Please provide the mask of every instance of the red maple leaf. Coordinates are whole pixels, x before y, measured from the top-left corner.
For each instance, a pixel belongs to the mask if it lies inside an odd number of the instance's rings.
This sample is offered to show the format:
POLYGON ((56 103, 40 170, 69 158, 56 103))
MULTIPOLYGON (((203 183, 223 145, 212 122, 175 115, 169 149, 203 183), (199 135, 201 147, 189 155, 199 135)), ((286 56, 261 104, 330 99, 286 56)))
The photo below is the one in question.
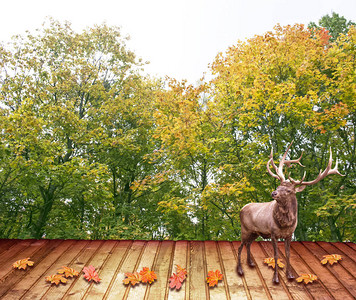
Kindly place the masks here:
POLYGON ((79 272, 78 272, 72 268, 66 267, 68 266, 63 266, 62 269, 60 269, 56 272, 60 274, 64 274, 64 275, 66 278, 75 276, 79 276, 79 272))
POLYGON ((67 279, 62 275, 57 274, 49 276, 48 275, 45 279, 52 284, 54 284, 58 285, 60 283, 64 283, 64 285, 67 281, 67 279))
POLYGON ((89 281, 93 280, 94 281, 98 283, 101 279, 99 278, 98 274, 95 269, 91 264, 89 267, 84 267, 83 269, 84 277, 89 281))
POLYGON ((218 270, 214 271, 209 271, 206 279, 208 284, 209 284, 209 287, 212 287, 218 284, 218 281, 223 279, 223 274, 218 270))
POLYGON ((148 282, 149 284, 153 283, 153 281, 157 279, 157 276, 154 271, 150 271, 148 267, 143 267, 143 271, 142 269, 139 274, 141 275, 141 280, 143 283, 147 283, 148 282))
POLYGON ((183 279, 178 275, 175 273, 173 273, 171 277, 169 279, 170 284, 169 285, 171 289, 175 289, 174 288, 178 290, 181 288, 182 284, 182 283, 184 280, 185 279, 181 280, 183 279))
POLYGON ((184 280, 186 279, 187 273, 186 269, 181 267, 182 266, 177 265, 177 274, 175 273, 173 273, 169 280, 170 281, 170 285, 169 285, 171 289, 175 289, 174 288, 178 290, 180 289, 184 280))
POLYGON ((125 276, 128 277, 124 279, 123 282, 125 284, 129 284, 131 283, 132 287, 133 286, 141 282, 141 275, 137 272, 133 272, 135 273, 125 273, 125 276))
POLYGON ((34 262, 33 261, 29 261, 30 258, 24 258, 26 259, 22 259, 17 261, 13 263, 13 267, 19 269, 24 269, 24 271, 27 267, 28 266, 33 266, 34 262))

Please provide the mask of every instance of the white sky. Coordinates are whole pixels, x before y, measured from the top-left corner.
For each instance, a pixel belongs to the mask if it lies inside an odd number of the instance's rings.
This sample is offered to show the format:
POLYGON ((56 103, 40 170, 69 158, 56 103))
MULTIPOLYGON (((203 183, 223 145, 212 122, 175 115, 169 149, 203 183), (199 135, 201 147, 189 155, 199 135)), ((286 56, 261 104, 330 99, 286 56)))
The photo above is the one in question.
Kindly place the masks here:
POLYGON ((87 27, 105 22, 109 25, 116 25, 121 27, 123 35, 130 35, 131 39, 128 43, 129 48, 145 61, 150 61, 150 65, 145 68, 148 73, 155 76, 163 77, 167 75, 179 80, 186 79, 191 83, 195 83, 208 70, 208 66, 219 52, 224 51, 239 40, 243 40, 273 29, 278 22, 282 25, 300 23, 307 24, 311 21, 317 22, 323 16, 335 12, 349 20, 356 22, 356 0, 125 0, 9 0, 1 2, 0 30, 0 42, 7 42, 14 34, 22 34, 27 30, 32 31, 42 25, 48 15, 59 21, 70 20, 74 29, 79 31, 87 27))

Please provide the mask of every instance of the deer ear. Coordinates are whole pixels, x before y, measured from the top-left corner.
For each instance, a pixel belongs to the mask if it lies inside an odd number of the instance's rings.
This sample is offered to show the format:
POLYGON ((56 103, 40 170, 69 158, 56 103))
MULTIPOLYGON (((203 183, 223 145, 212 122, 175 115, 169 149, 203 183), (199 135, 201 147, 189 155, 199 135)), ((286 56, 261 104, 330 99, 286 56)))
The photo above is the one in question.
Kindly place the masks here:
POLYGON ((303 185, 295 187, 295 192, 298 193, 296 192, 301 192, 305 189, 306 185, 303 185))

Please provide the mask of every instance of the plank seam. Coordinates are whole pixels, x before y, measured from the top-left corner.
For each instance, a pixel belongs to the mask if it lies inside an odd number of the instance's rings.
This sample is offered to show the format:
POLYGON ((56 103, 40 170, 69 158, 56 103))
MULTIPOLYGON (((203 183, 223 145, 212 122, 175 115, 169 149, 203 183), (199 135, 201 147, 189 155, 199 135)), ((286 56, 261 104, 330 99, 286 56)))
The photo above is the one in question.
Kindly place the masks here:
MULTIPOLYGON (((100 274, 100 270, 101 272, 104 268, 109 258, 112 254, 113 251, 115 250, 119 243, 117 240, 114 245, 111 249, 106 257, 103 262, 100 268, 97 272, 98 274, 99 276, 100 274)), ((83 296, 82 300, 83 299, 86 299, 91 291, 93 287, 93 283, 92 281, 90 285, 83 296)))
MULTIPOLYGON (((352 278, 356 279, 356 277, 346 268, 342 262, 343 261, 339 262, 339 264, 352 278)), ((329 251, 322 246, 319 242, 316 242, 319 246, 320 247, 326 252, 329 253, 329 251)), ((350 258, 348 255, 341 250, 339 250, 337 251, 341 251, 344 256, 350 258)), ((336 247, 331 244, 329 245, 333 246, 335 249, 336 247)))
MULTIPOLYGON (((142 248, 141 249, 140 253, 138 257, 134 268, 134 273, 136 269, 137 272, 137 269, 141 260, 143 254, 145 250, 148 243, 147 241, 144 241, 144 244, 142 248)), ((127 299, 131 286, 132 285, 128 285, 126 289, 125 293, 123 297, 123 299, 127 299)))
MULTIPOLYGON (((48 267, 42 274, 42 275, 46 273, 56 262, 64 253, 74 242, 74 240, 71 240, 72 244, 71 242, 65 249, 48 267)), ((38 283, 40 279, 44 279, 43 278, 41 275, 31 286, 19 299, 23 299, 28 292, 31 291, 34 286, 38 283)), ((55 247, 57 248, 65 242, 65 240, 55 247)), ((52 252, 48 253, 51 254, 51 253, 52 252)))
POLYGON ((166 281, 166 289, 164 299, 166 300, 168 299, 169 291, 169 280, 170 276, 172 273, 173 267, 174 255, 176 247, 176 242, 173 242, 173 245, 170 257, 170 259, 168 273, 166 281))
MULTIPOLYGON (((124 261, 126 260, 128 253, 133 243, 133 241, 131 241, 130 246, 129 244, 125 251, 125 252, 120 261, 119 264, 116 269, 113 276, 103 297, 103 299, 107 299, 108 296, 111 290, 115 280, 119 272, 120 271, 124 261)), ((120 243, 119 241, 118 245, 120 243)))
MULTIPOLYGON (((203 270, 204 268, 204 278, 207 278, 207 274, 208 270, 207 269, 207 265, 206 252, 205 243, 203 242, 201 242, 202 244, 203 251, 202 255, 204 267, 203 270)), ((210 293, 209 289, 208 284, 207 285, 205 281, 206 300, 210 300, 210 293)))
MULTIPOLYGON (((300 259, 313 275, 314 274, 316 273, 312 268, 299 253, 298 251, 294 249, 293 243, 291 243, 291 248, 295 253, 295 254, 299 256, 300 259)), ((318 280, 318 281, 324 289, 328 295, 332 298, 334 298, 331 293, 321 280, 318 280)), ((299 242, 297 243, 301 245, 305 248, 310 252, 308 248, 305 247, 302 243, 303 242, 299 242)), ((299 274, 298 275, 299 277, 299 274)))
POLYGON ((227 298, 228 299, 230 300, 231 298, 229 289, 226 277, 225 267, 224 266, 222 256, 220 247, 219 242, 215 242, 216 244, 217 251, 219 259, 220 267, 224 276, 223 276, 225 291, 227 298))
MULTIPOLYGON (((100 250, 103 245, 104 245, 105 241, 101 241, 100 245, 99 246, 93 253, 84 265, 89 265, 91 261, 96 254, 96 252, 100 250)), ((71 285, 64 295, 63 295, 62 299, 66 298, 66 297, 70 292, 72 289, 74 285, 74 283, 78 281, 80 276, 79 276, 74 280, 71 285)), ((93 281, 91 281, 89 286, 88 289, 90 288, 93 283, 93 281)), ((81 253, 86 247, 83 247, 82 251, 79 252, 81 253)), ((84 297, 86 294, 85 292, 84 297)), ((87 246, 89 244, 88 242, 87 246)))
MULTIPOLYGON (((278 272, 279 279, 281 284, 282 284, 283 288, 286 292, 286 295, 287 293, 289 299, 293 299, 293 298, 284 281, 282 278, 281 273, 280 268, 277 268, 278 272)), ((265 255, 266 256, 268 257, 268 254, 264 248, 259 242, 258 245, 262 250, 262 251, 265 255)), ((278 254, 280 252, 277 246, 277 248, 278 254)))
MULTIPOLYGON (((157 262, 157 258, 159 253, 161 249, 162 241, 159 241, 158 247, 157 247, 154 258, 152 263, 151 270, 154 270, 155 267, 157 262)), ((151 284, 147 284, 146 291, 145 290, 144 300, 148 299, 148 297, 150 290, 151 284)))
MULTIPOLYGON (((81 253, 85 247, 89 244, 89 241, 87 241, 83 247, 78 253, 70 262, 68 265, 68 266, 72 266, 77 258, 81 253)), ((52 284, 47 290, 45 293, 42 297, 43 299, 54 287, 52 284)), ((74 283, 78 280, 79 276, 78 276, 74 278, 73 279, 73 280, 70 285, 76 284, 74 283)))
MULTIPOLYGON (((339 280, 338 276, 334 276, 336 275, 331 271, 329 267, 326 267, 326 268, 329 272, 339 283, 346 291, 352 298, 353 296, 345 285, 339 280)), ((305 247, 320 263, 320 260, 309 248, 305 246, 305 247)), ((303 247, 304 246, 304 242, 300 242, 303 243, 303 247)), ((321 249, 323 249, 325 251, 322 247, 321 249)))

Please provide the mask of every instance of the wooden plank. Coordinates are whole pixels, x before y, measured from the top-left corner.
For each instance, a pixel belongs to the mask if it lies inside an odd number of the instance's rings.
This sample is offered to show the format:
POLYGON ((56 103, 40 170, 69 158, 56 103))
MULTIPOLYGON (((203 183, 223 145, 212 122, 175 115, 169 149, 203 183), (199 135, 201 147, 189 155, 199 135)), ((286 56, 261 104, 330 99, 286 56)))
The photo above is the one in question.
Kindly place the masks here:
POLYGON ((29 257, 30 257, 33 262, 33 254, 41 248, 46 242, 47 241, 40 240, 38 241, 34 241, 27 247, 22 249, 22 251, 18 252, 12 259, 5 262, 1 265, 0 274, 0 282, 4 281, 10 274, 11 273, 16 273, 16 276, 20 275, 22 270, 15 270, 12 265, 15 261, 29 257))
POLYGON ((328 254, 339 254, 342 256, 342 260, 341 260, 337 263, 340 264, 348 272, 355 278, 356 278, 356 264, 354 260, 345 253, 335 246, 334 243, 324 242, 317 242, 317 244, 323 248, 328 254))
POLYGON ((175 244, 174 254, 173 261, 171 267, 171 273, 175 272, 176 274, 176 265, 180 265, 181 267, 186 268, 188 273, 187 276, 186 280, 184 281, 180 290, 173 289, 173 290, 169 289, 168 296, 168 300, 180 300, 187 299, 189 298, 185 296, 189 294, 189 282, 190 278, 189 269, 189 265, 190 259, 188 250, 189 242, 187 241, 176 241, 175 244))
POLYGON ((256 266, 259 270, 260 273, 263 278, 267 288, 273 300, 274 298, 279 300, 284 299, 291 299, 289 292, 285 288, 285 284, 282 282, 284 278, 283 279, 281 275, 279 276, 280 284, 274 284, 272 281, 273 276, 273 272, 274 272, 272 268, 263 263, 264 259, 268 256, 264 252, 258 242, 253 242, 251 245, 251 253, 254 259, 256 266))
MULTIPOLYGON (((119 270, 129 249, 132 244, 132 241, 124 240, 116 243, 107 260, 100 270, 100 276, 101 280, 100 284, 93 284, 91 287, 90 293, 85 296, 85 299, 103 299, 107 293, 107 291, 110 287, 111 282, 113 278, 116 278, 118 270, 119 270)), ((124 287, 121 288, 124 289, 124 287)))
POLYGON ((349 299, 350 295, 340 284, 338 280, 321 264, 319 259, 315 257, 313 253, 308 250, 301 241, 297 243, 291 243, 291 247, 304 260, 313 274, 317 275, 319 281, 328 291, 334 298, 339 299, 349 299))
MULTIPOLYGON (((219 270, 223 274, 223 280, 218 282, 218 285, 213 288, 208 288, 209 293, 210 295, 210 299, 231 299, 229 293, 228 288, 226 284, 226 278, 224 278, 226 276, 224 268, 220 259, 217 247, 217 242, 213 241, 205 241, 204 244, 206 262, 206 266, 207 272, 219 270)), ((207 284, 206 280, 204 284, 207 284)))
MULTIPOLYGON (((263 277, 260 275, 258 267, 251 268, 247 263, 246 260, 247 255, 245 246, 243 249, 241 256, 241 261, 244 272, 244 277, 239 276, 236 269, 237 267, 237 255, 241 242, 232 242, 232 246, 235 253, 227 255, 227 259, 231 260, 231 263, 228 264, 231 269, 232 274, 239 279, 238 285, 234 284, 234 288, 237 293, 242 292, 245 288, 243 282, 243 277, 245 280, 245 284, 247 289, 244 293, 245 297, 256 299, 272 299, 268 291, 265 283, 263 277), (233 264, 232 259, 235 255, 234 262, 233 264)), ((232 290, 230 287, 230 294, 232 294, 232 290)), ((238 299, 243 296, 239 295, 238 299)), ((220 251, 223 253, 224 251, 220 251)))
POLYGON ((6 251, 16 243, 20 242, 19 241, 19 240, 0 239, 0 255, 1 257, 2 253, 6 251))
MULTIPOLYGON (((159 250, 160 242, 158 241, 149 241, 147 244, 141 257, 141 259, 136 269, 138 272, 142 270, 144 268, 142 267, 147 267, 151 270, 155 271, 157 273, 153 268, 154 267, 157 250, 159 250)), ((149 293, 150 285, 148 284, 141 284, 137 286, 128 290, 128 294, 127 299, 134 299, 132 300, 141 299, 145 299, 146 297, 146 292, 149 293)))
POLYGON ((128 291, 130 287, 123 284, 124 277, 124 273, 129 272, 135 272, 138 266, 138 263, 147 243, 148 242, 142 241, 134 241, 131 246, 121 266, 116 272, 117 275, 112 280, 105 296, 104 295, 104 299, 112 299, 110 300, 119 299, 124 299, 124 294, 128 291))
POLYGON ((50 268, 53 264, 74 242, 73 240, 65 240, 67 241, 62 241, 59 245, 42 260, 39 265, 32 269, 27 273, 25 277, 12 288, 2 299, 39 299, 31 296, 29 298, 27 295, 31 294, 31 287, 39 281, 45 282, 46 271, 50 268))
POLYGON ((199 300, 210 299, 209 296, 208 287, 206 283, 206 279, 207 273, 205 260, 204 249, 204 243, 200 241, 190 241, 190 264, 188 272, 190 278, 189 283, 190 284, 189 289, 189 295, 190 299, 199 300))
MULTIPOLYGON (((79 277, 75 278, 70 278, 65 285, 56 286, 52 285, 46 290, 46 294, 41 299, 58 299, 65 295, 70 288, 82 275, 82 270, 83 266, 82 262, 86 261, 92 255, 96 248, 91 245, 92 241, 88 241, 82 240, 83 241, 78 241, 67 250, 56 262, 46 273, 46 276, 52 275, 56 273, 62 266, 67 266, 79 272, 79 277)), ((94 246, 99 247, 101 244, 101 242, 95 242, 94 246)), ((48 285, 50 283, 45 283, 48 285)))
POLYGON ((171 261, 172 259, 174 247, 174 241, 162 241, 159 252, 157 258, 156 263, 153 268, 157 275, 157 281, 151 286, 147 295, 147 299, 165 299, 168 297, 169 279, 172 273, 171 261))
MULTIPOLYGON (((312 269, 310 269, 308 265, 298 253, 291 247, 290 254, 290 259, 291 265, 294 271, 297 279, 301 274, 315 273, 312 269)), ((332 295, 329 292, 319 281, 316 281, 311 284, 298 283, 299 287, 306 289, 311 296, 316 299, 333 299, 332 295)), ((283 254, 285 259, 285 251, 283 243, 278 243, 279 252, 283 254)), ((293 245, 300 242, 292 242, 293 245)))
MULTIPOLYGON (((356 279, 348 272, 344 269, 340 263, 336 263, 338 264, 331 265, 327 264, 322 266, 325 268, 323 269, 327 268, 330 272, 332 274, 336 277, 341 284, 339 284, 341 290, 341 286, 342 286, 347 290, 350 295, 356 299, 356 279)), ((318 260, 319 258, 319 262, 323 259, 323 255, 325 255, 330 254, 327 252, 321 247, 317 244, 313 242, 303 242, 303 246, 304 244, 314 255, 318 260)), ((324 273, 326 273, 325 270, 324 273)))
MULTIPOLYGON (((297 299, 302 300, 311 298, 311 294, 309 293, 303 288, 294 280, 288 280, 287 276, 286 275, 286 262, 285 251, 277 251, 279 252, 279 256, 282 261, 285 265, 284 269, 279 269, 283 279, 283 282, 290 293, 292 295, 293 299, 297 299)), ((274 257, 274 252, 273 247, 271 242, 263 241, 260 242, 260 244, 263 248, 267 254, 268 257, 274 257)), ((284 242, 278 242, 278 245, 279 249, 283 248, 284 250, 284 242)), ((296 279, 298 276, 292 265, 292 271, 296 279)))
MULTIPOLYGON (((95 244, 94 252, 92 250, 92 254, 85 264, 87 267, 91 265, 95 267, 100 279, 100 272, 101 268, 109 254, 116 242, 108 240, 110 241, 102 241, 98 249, 95 244)), ((86 294, 90 291, 92 285, 101 283, 96 283, 92 281, 88 282, 84 277, 81 277, 72 284, 69 290, 66 295, 66 299, 83 299, 86 294)), ((93 241, 89 245, 92 246, 97 241, 93 241)))
POLYGON ((349 246, 351 248, 356 251, 356 244, 351 242, 346 242, 345 245, 349 246))
MULTIPOLYGON (((14 286, 18 283, 30 272, 41 264, 41 260, 52 251, 55 247, 62 242, 59 240, 50 241, 46 240, 42 240, 31 244, 32 247, 29 247, 29 250, 33 250, 33 252, 30 256, 32 261, 34 261, 34 265, 31 267, 29 267, 25 270, 16 270, 12 268, 12 264, 10 267, 12 270, 6 274, 6 276, 0 286, 0 298, 10 290, 14 286)), ((27 257, 25 254, 30 254, 28 253, 21 253, 25 255, 21 258, 27 257)), ((0 271, 7 271, 5 266, 4 269, 0 271)), ((23 251, 26 252, 27 248, 23 251)))
POLYGON ((356 262, 356 250, 355 250, 347 245, 346 243, 338 242, 334 243, 332 243, 332 245, 340 250, 345 254, 347 255, 349 259, 351 259, 355 264, 356 262))
POLYGON ((19 242, 14 244, 12 247, 8 248, 5 252, 1 254, 0 259, 0 266, 2 266, 7 263, 16 261, 16 258, 20 256, 21 256, 21 252, 32 244, 34 240, 19 240, 19 242))

